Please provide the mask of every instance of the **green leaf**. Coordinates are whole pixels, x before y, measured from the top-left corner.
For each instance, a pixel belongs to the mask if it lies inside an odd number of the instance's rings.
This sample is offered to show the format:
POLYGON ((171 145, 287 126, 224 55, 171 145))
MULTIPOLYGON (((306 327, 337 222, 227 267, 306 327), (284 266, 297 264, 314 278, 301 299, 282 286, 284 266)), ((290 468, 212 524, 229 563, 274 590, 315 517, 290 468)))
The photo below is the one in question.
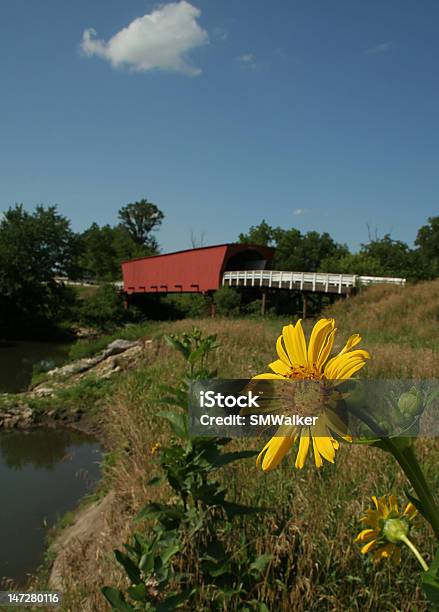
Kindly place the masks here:
POLYGON ((180 546, 179 544, 175 544, 170 546, 163 551, 160 556, 162 561, 163 565, 165 565, 169 562, 170 558, 178 552, 180 551, 180 546))
POLYGON ((428 571, 422 574, 422 587, 427 598, 432 604, 439 605, 439 548, 438 548, 435 555, 433 562, 432 562, 428 571))
POLYGON ((140 560, 139 564, 139 568, 146 574, 150 574, 154 568, 154 554, 150 551, 144 554, 143 554, 140 560))
POLYGON ((146 484, 149 486, 154 486, 159 484, 163 482, 164 481, 164 477, 156 476, 149 480, 146 484))
POLYGON ((257 455, 260 451, 247 450, 234 452, 224 453, 215 457, 210 460, 212 465, 216 467, 221 467, 228 464, 238 460, 253 457, 257 455))
POLYGON ((267 554, 263 554, 258 557, 250 566, 250 568, 255 570, 259 572, 262 572, 270 561, 274 558, 273 555, 267 554))
POLYGON ((232 519, 234 516, 259 513, 267 509, 259 507, 246 506, 227 501, 222 501, 221 505, 224 509, 229 519, 232 519))
POLYGON ((203 344, 195 350, 191 352, 190 353, 188 357, 188 362, 192 365, 203 356, 206 352, 206 348, 203 344))
POLYGON ((165 524, 167 529, 171 530, 177 528, 183 517, 184 513, 182 509, 177 507, 168 506, 164 504, 156 503, 149 503, 144 506, 135 517, 135 522, 147 519, 153 519, 158 520, 163 524, 165 524))
POLYGON ((178 594, 174 594, 169 596, 160 604, 156 607, 156 612, 170 612, 174 611, 177 607, 189 599, 196 591, 195 588, 183 592, 178 594))
POLYGON ((165 334, 164 338, 166 343, 172 348, 173 348, 178 351, 187 359, 190 353, 190 351, 189 347, 184 345, 182 342, 175 338, 173 338, 165 334))
POLYGON ((123 593, 117 589, 110 587, 102 587, 101 591, 105 597, 112 607, 112 609, 122 612, 133 612, 134 608, 129 604, 125 600, 123 593))
POLYGON ((133 599, 137 601, 147 601, 147 590, 145 584, 141 583, 127 589, 127 594, 133 599))
POLYGON ((184 414, 179 412, 163 411, 156 414, 159 416, 165 418, 169 422, 174 433, 179 437, 183 438, 187 438, 188 436, 187 416, 184 414))
POLYGON ((117 549, 115 552, 115 556, 117 560, 124 568, 127 575, 132 583, 138 583, 140 580, 140 571, 136 564, 126 555, 117 549))

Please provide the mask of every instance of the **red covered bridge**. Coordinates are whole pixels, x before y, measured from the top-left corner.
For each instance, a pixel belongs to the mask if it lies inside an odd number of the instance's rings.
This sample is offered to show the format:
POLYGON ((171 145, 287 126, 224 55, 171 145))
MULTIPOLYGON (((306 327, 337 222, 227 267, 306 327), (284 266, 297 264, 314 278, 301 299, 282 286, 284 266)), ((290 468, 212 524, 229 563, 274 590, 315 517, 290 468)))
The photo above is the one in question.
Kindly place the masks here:
POLYGON ((124 292, 128 295, 147 293, 207 293, 215 291, 222 285, 224 273, 228 271, 251 270, 264 270, 273 257, 274 249, 262 246, 238 244, 223 244, 140 258, 122 262, 124 292))

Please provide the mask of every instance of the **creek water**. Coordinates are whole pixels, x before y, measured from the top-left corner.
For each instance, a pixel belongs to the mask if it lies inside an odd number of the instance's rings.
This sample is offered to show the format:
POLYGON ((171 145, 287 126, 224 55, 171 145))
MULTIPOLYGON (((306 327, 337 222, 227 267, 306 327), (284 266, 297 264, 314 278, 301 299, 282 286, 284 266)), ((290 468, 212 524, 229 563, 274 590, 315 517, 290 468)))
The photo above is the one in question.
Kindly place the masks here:
POLYGON ((0 505, 0 578, 5 585, 4 578, 11 579, 19 586, 24 586, 29 574, 34 573, 43 560, 48 529, 63 515, 74 508, 82 497, 92 490, 99 476, 100 446, 95 438, 72 429, 39 428, 27 431, 0 431, 0 486, 2 501, 0 505))
POLYGON ((0 341, 0 393, 5 392, 14 393, 26 390, 31 380, 32 374, 35 367, 41 367, 47 370, 55 367, 61 364, 66 358, 68 353, 69 345, 50 342, 14 341, 0 341))

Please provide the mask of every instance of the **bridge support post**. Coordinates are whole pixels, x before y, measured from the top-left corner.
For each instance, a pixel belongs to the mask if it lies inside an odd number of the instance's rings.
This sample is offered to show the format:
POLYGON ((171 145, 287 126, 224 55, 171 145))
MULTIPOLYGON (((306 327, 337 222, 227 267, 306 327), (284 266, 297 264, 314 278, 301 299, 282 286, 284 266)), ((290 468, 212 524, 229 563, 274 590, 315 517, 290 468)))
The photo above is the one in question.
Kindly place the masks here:
POLYGON ((265 289, 262 293, 261 304, 261 316, 265 316, 266 310, 266 292, 265 289))
POLYGON ((305 320, 307 316, 307 303, 308 301, 307 296, 305 292, 302 292, 302 316, 303 320, 305 320))

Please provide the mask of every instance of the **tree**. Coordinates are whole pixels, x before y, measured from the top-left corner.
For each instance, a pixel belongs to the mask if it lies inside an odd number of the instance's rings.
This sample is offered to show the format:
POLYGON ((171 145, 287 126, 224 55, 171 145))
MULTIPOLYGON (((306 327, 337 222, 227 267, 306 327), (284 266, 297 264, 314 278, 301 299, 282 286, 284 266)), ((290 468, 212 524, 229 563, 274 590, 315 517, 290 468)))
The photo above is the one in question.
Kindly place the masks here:
POLYGON ((323 272, 347 274, 353 274, 369 276, 383 276, 384 272, 379 260, 363 253, 359 252, 354 254, 350 253, 340 256, 336 255, 323 260, 320 269, 323 272))
POLYGON ((126 228, 121 224, 114 227, 107 224, 101 227, 94 222, 89 228, 80 235, 81 251, 79 262, 82 273, 82 278, 103 281, 117 280, 121 278, 121 261, 151 254, 151 250, 134 242, 126 228))
POLYGON ((412 277, 416 277, 416 270, 414 264, 414 254, 407 244, 399 240, 393 240, 389 234, 385 234, 382 238, 376 238, 368 243, 361 245, 360 254, 379 262, 383 275, 414 278, 412 277))
POLYGON ((120 277, 120 267, 117 261, 117 256, 114 244, 114 229, 108 225, 101 227, 94 222, 90 227, 81 234, 81 249, 80 262, 83 278, 95 280, 112 280, 120 277))
POLYGON ((268 225, 264 218, 259 225, 255 226, 251 226, 247 234, 241 233, 238 239, 240 243, 249 244, 259 245, 264 246, 273 246, 275 240, 275 236, 276 232, 280 228, 275 229, 268 225))
POLYGON ((421 227, 418 231, 415 243, 417 247, 416 253, 418 257, 419 265, 419 276, 423 278, 434 278, 439 276, 439 216, 428 218, 428 224, 421 227))
POLYGON ((347 255, 349 251, 346 245, 341 245, 335 242, 327 232, 321 234, 315 231, 310 231, 303 235, 296 227, 289 230, 277 230, 277 246, 273 264, 277 269, 286 270, 294 270, 308 272, 316 272, 322 270, 323 262, 328 258, 339 258, 347 255))
POLYGON ((122 225, 128 232, 134 242, 139 246, 146 247, 152 252, 156 252, 158 248, 157 242, 153 236, 151 236, 151 232, 157 229, 161 225, 164 215, 155 204, 149 202, 145 199, 128 204, 119 210, 118 215, 122 225))
POLYGON ((77 272, 75 265, 78 252, 78 239, 71 229, 69 220, 58 213, 56 206, 37 206, 33 214, 24 210, 23 205, 16 204, 5 212, 0 223, 0 301, 6 317, 26 317, 28 321, 35 318, 54 322, 66 311, 74 300, 68 288, 62 286, 55 281, 55 276, 74 276, 77 272))

